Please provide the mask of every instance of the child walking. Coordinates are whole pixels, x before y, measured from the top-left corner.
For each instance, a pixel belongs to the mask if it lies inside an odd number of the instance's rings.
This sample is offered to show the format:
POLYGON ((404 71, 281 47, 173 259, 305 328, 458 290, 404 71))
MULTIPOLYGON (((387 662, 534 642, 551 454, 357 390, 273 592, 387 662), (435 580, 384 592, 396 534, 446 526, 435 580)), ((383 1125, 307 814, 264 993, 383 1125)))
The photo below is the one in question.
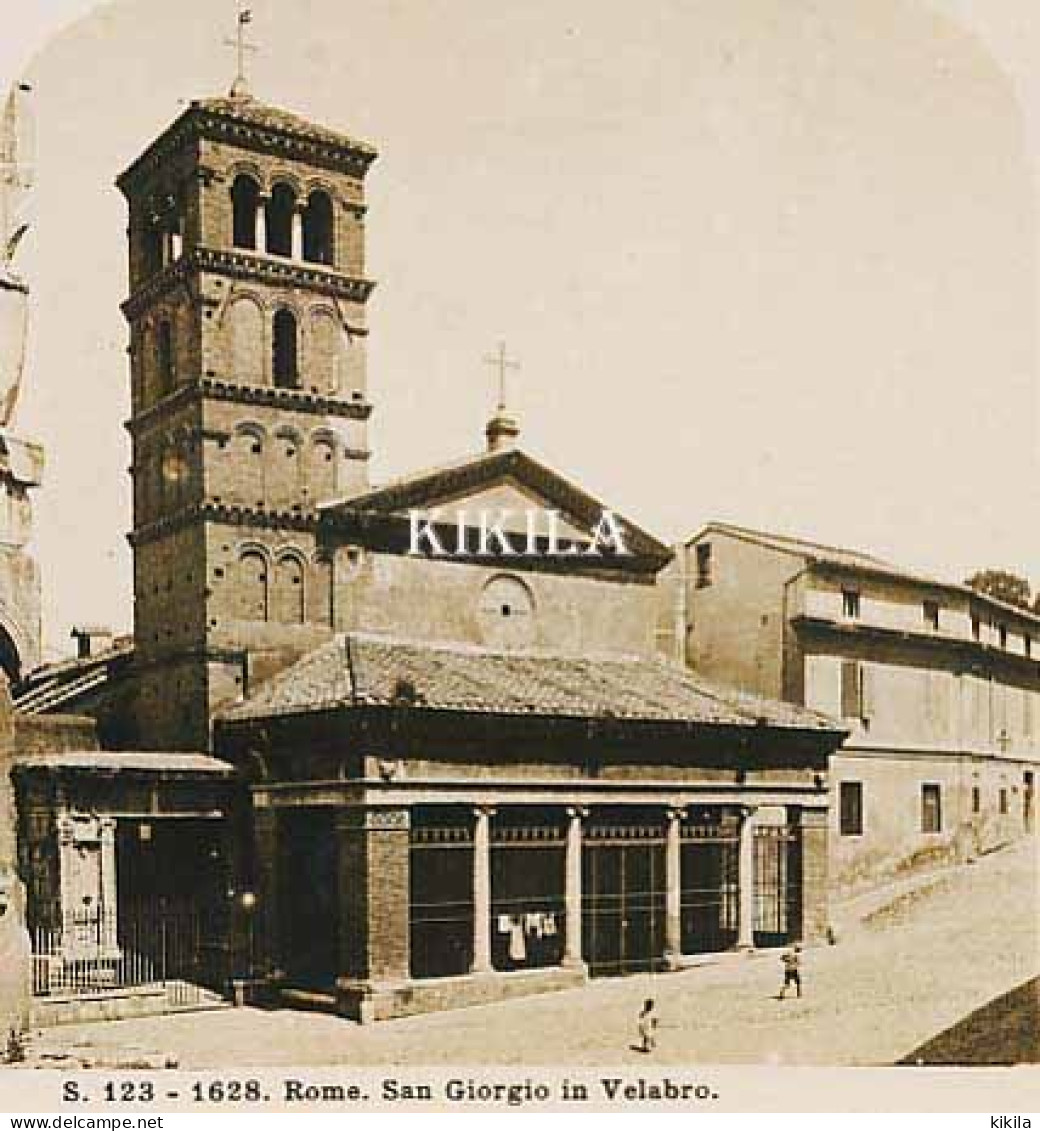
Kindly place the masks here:
POLYGON ((653 1051, 656 1045, 656 1032, 658 1020, 653 999, 646 999, 638 1016, 638 1029, 641 1042, 641 1052, 648 1053, 653 1051))
POLYGON ((801 959, 801 944, 795 944, 782 954, 781 959, 783 966, 783 982, 779 997, 782 1001, 786 997, 786 993, 789 986, 793 986, 799 999, 802 995, 801 973, 800 969, 801 959))

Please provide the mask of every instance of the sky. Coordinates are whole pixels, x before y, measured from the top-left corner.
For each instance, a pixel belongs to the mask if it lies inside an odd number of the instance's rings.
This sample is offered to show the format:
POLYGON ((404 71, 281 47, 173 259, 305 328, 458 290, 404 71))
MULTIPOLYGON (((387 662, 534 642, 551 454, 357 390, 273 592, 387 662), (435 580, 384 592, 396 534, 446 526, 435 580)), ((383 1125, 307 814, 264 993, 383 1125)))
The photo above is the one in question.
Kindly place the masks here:
MULTIPOLYGON (((482 359, 503 339, 522 367, 512 386, 524 446, 662 538, 675 541, 715 518, 857 547, 956 581, 983 565, 1014 569, 1040 584, 1037 454, 1037 193, 1033 165, 1040 136, 1040 14, 1029 0, 651 0, 637 6, 586 0, 254 0, 254 94, 375 143, 382 154, 369 176, 368 268, 378 285, 369 307, 374 480, 478 450, 496 386, 482 359)), ((36 506, 48 655, 66 651, 73 622, 131 626, 127 335, 118 304, 125 296, 125 209, 113 179, 193 98, 225 92, 233 76, 233 0, 36 1, 0 45, 0 76, 24 73, 34 82, 39 149, 36 225, 21 264, 34 289, 32 355, 17 428, 45 444, 49 466, 36 506)))

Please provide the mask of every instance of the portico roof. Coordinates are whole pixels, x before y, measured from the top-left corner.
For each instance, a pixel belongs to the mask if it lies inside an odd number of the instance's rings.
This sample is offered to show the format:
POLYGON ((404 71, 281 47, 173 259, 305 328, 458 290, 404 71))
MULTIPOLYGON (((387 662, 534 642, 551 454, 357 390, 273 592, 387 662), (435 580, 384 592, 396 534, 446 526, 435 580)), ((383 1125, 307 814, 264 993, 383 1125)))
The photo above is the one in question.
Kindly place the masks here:
POLYGON ((66 770, 101 773, 134 773, 218 776, 228 776, 235 773, 235 768, 228 763, 205 754, 179 752, 82 750, 33 753, 14 756, 15 768, 19 770, 43 769, 52 770, 66 770))
POLYGON ((679 665, 655 657, 570 655, 533 651, 504 651, 464 644, 420 642, 362 632, 338 636, 259 688, 253 696, 218 713, 218 719, 230 723, 344 709, 396 706, 428 711, 726 726, 743 728, 768 727, 844 735, 840 722, 784 702, 769 700, 712 684, 679 665))

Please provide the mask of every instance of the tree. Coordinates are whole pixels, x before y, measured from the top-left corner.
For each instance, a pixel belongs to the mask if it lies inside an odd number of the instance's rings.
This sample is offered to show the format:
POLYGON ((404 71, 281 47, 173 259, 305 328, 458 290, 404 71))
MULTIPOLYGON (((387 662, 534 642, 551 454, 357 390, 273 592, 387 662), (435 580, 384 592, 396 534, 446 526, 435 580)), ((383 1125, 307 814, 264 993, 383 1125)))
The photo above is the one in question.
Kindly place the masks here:
MULTIPOLYGON (((966 580, 966 584, 974 590, 1009 604, 1028 609, 1033 608, 1031 586, 1028 580, 1006 570, 988 569, 978 571, 966 580)), ((1040 593, 1037 600, 1040 602, 1040 593)))

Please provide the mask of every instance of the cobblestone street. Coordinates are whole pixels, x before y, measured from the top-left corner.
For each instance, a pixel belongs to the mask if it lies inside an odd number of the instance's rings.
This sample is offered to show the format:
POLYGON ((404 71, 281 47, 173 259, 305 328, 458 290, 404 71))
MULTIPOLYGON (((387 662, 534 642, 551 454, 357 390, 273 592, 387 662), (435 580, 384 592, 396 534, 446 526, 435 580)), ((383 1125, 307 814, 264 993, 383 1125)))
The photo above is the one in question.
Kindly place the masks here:
POLYGON ((648 1058, 634 1050, 636 1013, 645 996, 656 998, 661 1018, 660 1044, 652 1059, 657 1064, 750 1062, 811 1065, 884 1065, 896 1062, 979 1007, 1040 973, 1036 841, 1030 841, 955 870, 917 898, 905 897, 890 911, 831 946, 806 952, 804 999, 777 1000, 781 969, 777 955, 737 956, 679 973, 597 981, 581 989, 469 1009, 403 1019, 364 1028, 320 1013, 237 1009, 54 1030, 49 1037, 96 1046, 137 1046, 174 1056, 182 1068, 292 1065, 566 1065, 645 1064, 648 1058))

